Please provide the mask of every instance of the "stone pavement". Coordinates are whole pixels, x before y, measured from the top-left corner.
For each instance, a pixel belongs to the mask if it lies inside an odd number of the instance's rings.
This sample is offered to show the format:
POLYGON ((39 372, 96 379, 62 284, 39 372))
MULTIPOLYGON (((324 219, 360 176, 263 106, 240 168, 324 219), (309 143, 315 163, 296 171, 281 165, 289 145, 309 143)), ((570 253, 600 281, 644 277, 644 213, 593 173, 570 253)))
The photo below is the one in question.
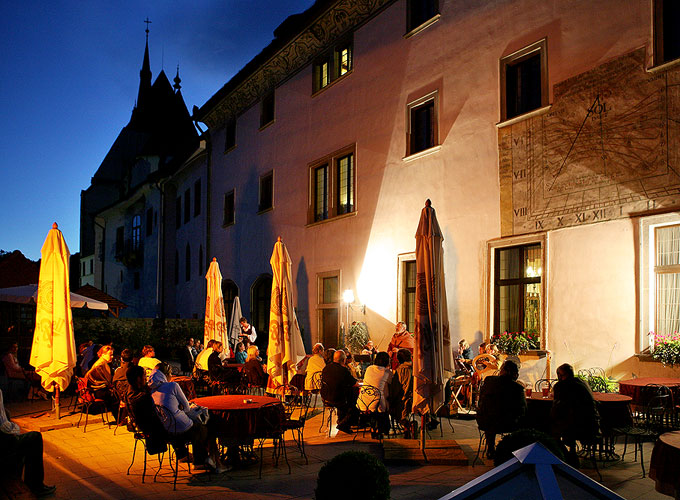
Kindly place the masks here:
MULTIPOLYGON (((153 466, 157 464, 156 457, 149 457, 146 481, 142 485, 143 452, 138 445, 136 462, 127 475, 134 445, 133 436, 121 426, 114 437, 113 429, 104 425, 98 416, 91 417, 86 433, 75 427, 79 415, 66 415, 58 424, 73 423, 72 427, 44 431, 46 484, 57 484, 57 494, 48 498, 106 499, 227 498, 251 500, 260 499, 313 499, 318 469, 328 460, 343 451, 353 449, 364 450, 382 458, 382 446, 376 441, 360 435, 353 441, 352 436, 333 431, 333 437, 328 438, 326 428, 320 432, 321 416, 319 411, 304 428, 309 462, 306 466, 290 437, 287 448, 292 471, 290 476, 284 462, 274 467, 270 449, 265 448, 262 479, 258 479, 258 464, 219 475, 202 473, 188 474, 186 468, 180 469, 176 491, 172 491, 172 476, 166 461, 156 483, 153 479, 153 466)), ((436 499, 492 468, 491 462, 481 465, 478 460, 476 466, 408 465, 388 465, 393 499, 436 499)), ((643 479, 639 462, 633 462, 632 452, 626 455, 626 461, 608 465, 601 469, 603 484, 628 499, 668 498, 654 491, 654 482, 648 478, 643 479)), ((36 402, 8 405, 15 421, 25 430, 46 428, 57 422, 44 413, 50 403, 36 402)), ((456 432, 443 420, 444 439, 455 439, 472 462, 477 451, 478 435, 475 420, 450 419, 456 432)), ((31 498, 30 493, 18 491, 0 491, 0 498, 31 498)), ((351 499, 352 485, 351 478, 339 478, 339 487, 345 487, 351 499)), ((652 444, 645 445, 646 469, 651 455, 652 444)), ((583 472, 597 480, 595 471, 585 468, 583 472)), ((436 440, 441 435, 437 429, 430 436, 436 440)), ((617 445, 618 453, 623 446, 617 445)))

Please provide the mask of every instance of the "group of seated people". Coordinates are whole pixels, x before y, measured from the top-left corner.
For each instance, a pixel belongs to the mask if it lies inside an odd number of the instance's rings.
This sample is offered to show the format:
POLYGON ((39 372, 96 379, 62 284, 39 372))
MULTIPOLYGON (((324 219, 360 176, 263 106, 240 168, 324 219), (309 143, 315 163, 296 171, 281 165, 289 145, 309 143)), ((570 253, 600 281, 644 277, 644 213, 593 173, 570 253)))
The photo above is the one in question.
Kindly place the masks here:
MULTIPOLYGON (((553 387, 553 401, 550 416, 550 430, 553 437, 562 442, 568 450, 567 459, 569 463, 578 464, 578 459, 575 451, 576 441, 591 442, 598 433, 599 427, 599 416, 595 400, 588 384, 575 376, 571 364, 562 364, 557 369, 557 381, 553 387)), ((487 445, 487 457, 492 459, 495 452, 495 439, 497 434, 511 432, 529 425, 526 420, 527 406, 524 386, 518 382, 519 369, 516 363, 511 360, 506 360, 501 367, 499 374, 486 377, 481 387, 476 419, 480 430, 484 432, 487 445)))
POLYGON ((47 393, 41 385, 41 378, 35 371, 23 368, 18 360, 18 344, 14 341, 2 356, 0 364, 0 374, 4 374, 7 379, 7 388, 10 398, 22 399, 26 398, 33 399, 48 399, 47 393))
POLYGON ((268 375, 263 366, 258 346, 250 343, 246 351, 244 342, 238 342, 235 353, 235 358, 231 359, 226 356, 225 348, 222 342, 215 340, 208 340, 205 350, 196 358, 194 376, 199 379, 205 375, 210 382, 224 383, 238 385, 241 381, 241 373, 244 374, 246 382, 251 386, 260 387, 267 387, 268 375), (242 372, 240 372, 229 365, 230 361, 234 363, 243 364, 242 372))

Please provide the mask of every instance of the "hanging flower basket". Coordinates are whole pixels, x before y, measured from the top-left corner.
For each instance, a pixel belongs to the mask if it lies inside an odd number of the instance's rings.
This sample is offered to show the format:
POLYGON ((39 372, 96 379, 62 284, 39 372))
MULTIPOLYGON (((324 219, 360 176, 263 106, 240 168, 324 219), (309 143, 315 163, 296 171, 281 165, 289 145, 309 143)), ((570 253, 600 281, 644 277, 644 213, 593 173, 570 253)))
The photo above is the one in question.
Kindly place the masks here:
POLYGON ((532 332, 505 332, 492 336, 492 341, 498 348, 500 352, 509 355, 519 355, 519 354, 527 351, 540 349, 540 340, 537 334, 532 332))

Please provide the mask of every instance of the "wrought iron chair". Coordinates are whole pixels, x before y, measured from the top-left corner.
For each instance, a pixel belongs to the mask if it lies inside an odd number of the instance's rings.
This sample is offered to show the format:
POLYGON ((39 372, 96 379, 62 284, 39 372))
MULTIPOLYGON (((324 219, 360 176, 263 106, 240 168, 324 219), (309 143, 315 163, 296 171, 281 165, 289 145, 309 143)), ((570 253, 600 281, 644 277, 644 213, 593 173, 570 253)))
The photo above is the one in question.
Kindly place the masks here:
MULTIPOLYGON (((373 434, 378 432, 378 425, 377 421, 382 394, 379 388, 366 384, 361 386, 356 405, 359 411, 359 422, 356 429, 363 429, 363 436, 364 438, 367 426, 362 424, 362 419, 364 424, 368 422, 370 428, 373 434)), ((382 435, 380 434, 379 440, 382 441, 382 435)), ((358 436, 355 432, 354 440, 358 436)))
POLYGON ((304 446, 304 428, 308 415, 310 399, 303 397, 300 390, 293 386, 287 385, 278 387, 276 393, 284 406, 285 418, 283 424, 284 432, 290 430, 294 440, 302 456, 304 457, 306 464, 308 464, 308 460, 304 446))
POLYGON ((106 426, 109 426, 108 411, 105 400, 96 397, 88 385, 86 379, 77 377, 77 392, 78 394, 77 405, 80 409, 81 413, 76 427, 79 427, 84 412, 86 417, 83 432, 86 432, 87 425, 89 416, 90 408, 94 406, 100 406, 102 409, 102 419, 106 426))
MULTIPOLYGON (((170 443, 168 457, 168 462, 173 473, 173 491, 176 490, 176 486, 179 469, 179 457, 174 447, 181 446, 186 448, 189 443, 188 439, 183 439, 175 433, 177 423, 175 417, 169 409, 162 405, 156 405, 156 410, 160 420, 166 429, 173 429, 168 434, 168 442, 170 443), (174 467, 173 464, 173 457, 174 459, 174 467)), ((154 483, 161 470, 164 454, 159 454, 159 466, 154 476, 154 483)), ((191 473, 191 467, 190 460, 186 460, 188 473, 191 473)))
POLYGON ((534 387, 534 391, 537 392, 541 392, 544 387, 546 387, 550 390, 551 390, 553 386, 557 381, 557 379, 543 378, 545 379, 540 379, 535 382, 534 387))
POLYGON ((284 433, 285 433, 285 428, 283 424, 285 420, 285 415, 283 407, 278 401, 266 404, 259 408, 258 413, 257 420, 259 428, 255 437, 259 442, 260 459, 259 478, 261 479, 262 475, 263 457, 263 447, 264 443, 267 439, 271 439, 273 444, 273 454, 275 461, 277 467, 279 458, 282 454, 288 467, 289 474, 291 474, 291 468, 287 456, 284 433))
POLYGON ((163 455, 167 450, 168 436, 164 434, 161 438, 152 443, 159 448, 151 448, 147 442, 147 440, 151 437, 141 430, 137 423, 137 421, 132 407, 126 399, 128 411, 128 415, 133 429, 134 443, 133 453, 131 462, 127 470, 127 475, 130 475, 130 471, 135 462, 137 445, 141 442, 144 449, 144 463, 142 475, 142 483, 144 483, 147 466, 147 455, 158 455, 159 469, 161 465, 163 455))

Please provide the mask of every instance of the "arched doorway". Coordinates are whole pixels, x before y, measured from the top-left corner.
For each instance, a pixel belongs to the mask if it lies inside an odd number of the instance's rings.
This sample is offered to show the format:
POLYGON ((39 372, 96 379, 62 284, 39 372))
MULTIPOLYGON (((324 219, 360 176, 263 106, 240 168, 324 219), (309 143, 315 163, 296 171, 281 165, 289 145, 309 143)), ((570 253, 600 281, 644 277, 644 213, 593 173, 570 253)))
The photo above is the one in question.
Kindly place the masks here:
POLYGON ((235 282, 230 279, 224 279, 222 283, 222 289, 224 304, 225 311, 227 322, 227 326, 230 324, 233 305, 235 299, 238 295, 239 291, 238 287, 235 282))

